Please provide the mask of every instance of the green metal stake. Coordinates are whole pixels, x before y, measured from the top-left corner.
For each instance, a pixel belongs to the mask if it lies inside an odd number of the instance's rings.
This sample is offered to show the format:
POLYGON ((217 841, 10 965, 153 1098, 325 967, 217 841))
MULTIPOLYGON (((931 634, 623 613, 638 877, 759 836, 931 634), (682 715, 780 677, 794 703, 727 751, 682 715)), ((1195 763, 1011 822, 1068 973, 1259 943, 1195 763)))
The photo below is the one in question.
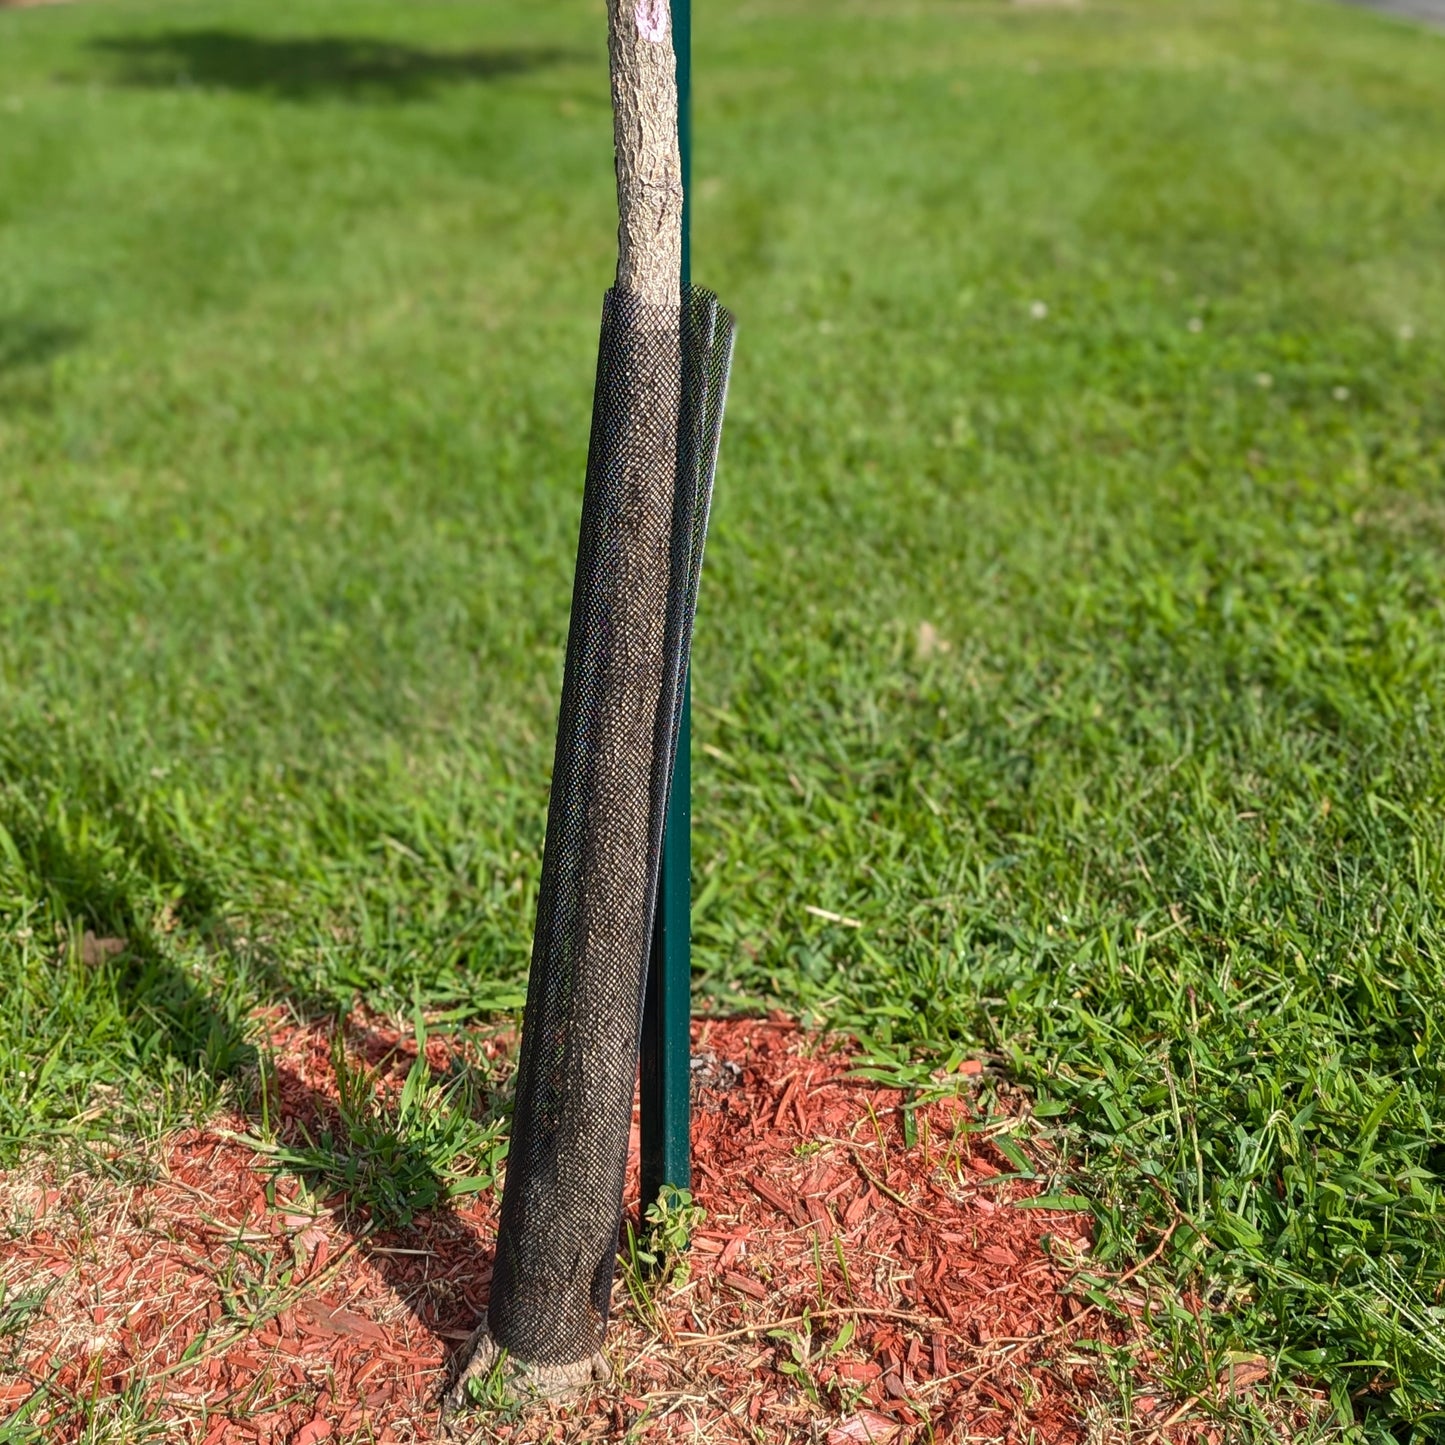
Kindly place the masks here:
MULTIPOLYGON (((691 842, 690 734, 691 692, 690 673, 685 680, 679 736, 664 836, 660 885, 648 971, 641 1044, 640 1097, 641 1196, 644 1208, 654 1202, 665 1185, 690 1189, 690 1037, 691 991, 690 936, 691 842)), ((677 59, 679 140, 684 196, 682 231, 682 286, 690 285, 691 111, 691 0, 671 0, 674 45, 677 59)))

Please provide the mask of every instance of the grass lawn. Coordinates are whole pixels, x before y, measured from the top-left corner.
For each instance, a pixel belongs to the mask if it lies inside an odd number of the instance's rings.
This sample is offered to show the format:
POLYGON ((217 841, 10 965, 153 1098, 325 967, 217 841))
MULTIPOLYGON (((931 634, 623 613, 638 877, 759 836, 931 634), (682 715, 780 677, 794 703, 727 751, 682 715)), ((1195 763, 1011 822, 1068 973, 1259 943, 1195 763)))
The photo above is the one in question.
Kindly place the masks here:
MULTIPOLYGON (((1100 1266, 1120 1270, 1159 1249, 1156 1277, 1208 1311, 1160 1310, 1161 1348, 1182 1397, 1205 1390, 1233 1350, 1326 1385, 1350 1440, 1425 1444, 1445 1431, 1445 685, 1445 128, 1445 37, 1310 0, 1106 0, 1062 10, 958 0, 750 0, 697 13, 696 270, 740 315, 741 335, 695 654, 697 992, 705 1007, 780 1006, 857 1032, 890 1077, 917 1082, 958 1050, 983 1048, 1036 1094, 1038 1130, 1066 1149, 1097 1216, 1100 1266)), ((303 1011, 421 1003, 463 1017, 517 1006, 530 942, 601 296, 615 250, 604 31, 595 2, 118 0, 0 15, 0 1159, 154 1136, 207 1108, 253 1060, 248 1011, 284 999, 303 1011)))

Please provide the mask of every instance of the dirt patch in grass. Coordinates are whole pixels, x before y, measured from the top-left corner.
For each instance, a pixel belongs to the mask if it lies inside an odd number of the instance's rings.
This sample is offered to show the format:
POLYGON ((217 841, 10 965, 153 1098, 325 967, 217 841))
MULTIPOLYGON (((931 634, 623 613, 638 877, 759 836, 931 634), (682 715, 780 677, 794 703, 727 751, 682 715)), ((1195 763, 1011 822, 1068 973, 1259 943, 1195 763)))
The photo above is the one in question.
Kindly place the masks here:
MULTIPOLYGON (((477 1440, 1010 1441, 1079 1445, 1111 1439, 1100 1350, 1136 1349, 1135 1439, 1208 1440, 1209 1426, 1190 1423, 1146 1385, 1151 1358, 1126 1286, 1120 1312, 1099 1307, 1087 1212, 1045 1204, 1043 1180, 1019 1177, 1008 1112, 983 1123, 968 1065, 940 1098, 913 1106, 898 1092, 857 1077, 849 1050, 779 1019, 704 1020, 695 1025, 697 1203, 705 1209, 684 1278, 648 1287, 623 1263, 609 1343, 617 1377, 580 1400, 519 1416, 470 1416, 457 1433, 477 1440)), ((244 1140, 258 1121, 234 1115, 162 1140, 139 1173, 117 1155, 107 1178, 33 1169, 0 1178, 0 1283, 11 1329, 0 1341, 0 1420, 61 1445, 104 1423, 108 1440, 170 1439, 196 1445, 429 1441, 441 1436, 436 1400, 487 1300, 498 1195, 493 1187, 454 1197, 401 1229, 377 1230, 339 1194, 320 1201, 244 1140)), ((332 1027, 272 1021, 268 1116, 276 1139, 319 1137, 336 1102, 332 1027)), ((377 1019, 352 1018, 346 1051, 369 1062, 379 1096, 394 1098, 416 1055, 406 1034, 377 1019)), ((433 1036, 425 1046, 432 1069, 508 1069, 512 1039, 496 1034, 433 1036)))

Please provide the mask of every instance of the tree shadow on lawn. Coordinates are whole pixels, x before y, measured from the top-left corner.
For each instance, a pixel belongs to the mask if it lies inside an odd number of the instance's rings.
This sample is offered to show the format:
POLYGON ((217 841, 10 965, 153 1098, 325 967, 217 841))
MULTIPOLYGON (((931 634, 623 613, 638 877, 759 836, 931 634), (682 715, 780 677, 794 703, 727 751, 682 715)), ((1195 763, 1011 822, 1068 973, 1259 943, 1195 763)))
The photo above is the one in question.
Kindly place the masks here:
POLYGON ((383 39, 358 36, 278 37, 218 29, 170 30, 152 35, 109 36, 92 42, 92 48, 120 60, 118 83, 131 86, 170 89, 189 85, 263 94, 298 102, 338 97, 360 101, 409 101, 427 97, 446 84, 495 81, 585 58, 574 51, 542 46, 475 49, 462 51, 432 50, 383 39))
MULTIPOLYGON (((498 1079, 457 1058, 433 1076, 415 1043, 397 1030, 335 1017, 334 1001, 306 994, 274 963, 247 954, 251 983, 244 996, 228 997, 177 965, 156 925, 153 890, 135 883, 136 877, 167 879, 178 898, 175 919, 227 946, 222 900, 161 829, 112 800, 106 815, 117 835, 111 847, 99 846, 28 810, 0 808, 0 823, 31 877, 43 887, 53 918, 64 919, 76 964, 109 989, 129 1035, 126 1062, 159 1084, 176 1065, 217 1085, 233 1082, 236 1106, 258 1140, 257 1167, 279 1179, 294 1178, 336 1210, 335 1218, 422 1327, 451 1359, 486 1309, 494 1249, 450 1202, 469 1145, 489 1141, 507 1103, 498 1079), (272 1005, 288 1038, 284 1057, 256 1035, 253 1006, 272 1005), (419 1081, 409 1097, 405 1080, 414 1073, 419 1081), (448 1267, 440 1275, 431 1263, 440 1257, 448 1267), (128 876, 117 877, 118 856, 128 876)), ((357 1318, 339 1311, 336 1323, 313 1319, 312 1326, 345 1335, 357 1318)))
POLYGON ((30 875, 42 887, 53 917, 64 922, 70 947, 84 970, 109 970, 115 1005, 129 1030, 134 1058, 148 1074, 150 1064, 166 1058, 219 1079, 256 1060, 256 1052, 245 1040, 244 1021, 169 959, 151 908, 136 903, 127 879, 116 877, 115 858, 118 850, 138 869, 174 880, 177 896, 176 917, 195 923, 213 915, 217 903, 206 881, 183 867, 174 849, 133 816, 112 813, 111 820, 118 825, 120 850, 99 847, 56 822, 0 813, 0 820, 30 875))
MULTIPOLYGON (((346 1048, 333 1050, 339 1098, 309 1081, 293 1061, 264 1064, 266 1121, 278 1136, 271 1162, 275 1179, 298 1179, 313 1196, 336 1211, 334 1217, 420 1327, 436 1341, 447 1363, 438 1397, 445 1394, 466 1362, 464 1345, 487 1310, 494 1262, 494 1219, 468 1219, 454 1204, 447 1165, 446 1114, 431 1098, 425 1119, 397 1104, 400 1081, 416 1071, 418 1054, 411 1042, 338 1021, 333 1038, 346 1048)), ((483 1080, 464 1108, 451 1116, 459 1125, 479 1111, 497 1118, 500 1099, 491 1092, 491 1080, 483 1080)), ((446 1082, 461 1082, 470 1066, 463 1065, 446 1082)))
MULTIPOLYGON (((0 876, 18 870, 37 916, 61 925, 60 953, 39 964, 54 973, 49 1006, 66 1017, 36 1051, 57 1074, 27 1153, 49 1152, 58 1184, 74 1173, 144 1188, 179 1171, 201 1187, 172 1207, 166 1228, 190 1248, 194 1297, 215 1302, 238 1258, 249 1252, 248 1277, 270 1289, 285 1286, 275 1326, 289 1339, 327 1337, 350 1370, 337 1375, 349 1389, 362 1356, 386 1361, 400 1374, 423 1381, 433 1405, 463 1363, 464 1345, 489 1302, 502 1111, 510 1101, 506 1046, 487 1042, 475 1051, 433 1038, 424 1063, 415 1033, 359 1010, 338 1022, 333 1000, 309 998, 276 968, 247 960, 246 971, 189 967, 197 951, 178 952, 169 935, 173 925, 223 951, 238 948, 224 933, 226 898, 161 819, 116 800, 120 781, 97 767, 89 780, 96 794, 85 811, 45 805, 37 789, 0 791, 0 876), (318 1224, 339 1263, 338 1243, 352 1247, 369 1267, 330 1276, 305 1235, 318 1224), (194 1124, 151 1104, 167 1094, 197 1101, 194 1124), (453 1199, 463 1170, 478 1175, 480 1197, 466 1210, 453 1199), (271 1205, 257 1230, 247 1230, 262 1188, 271 1205), (315 1200, 330 1206, 332 1220, 306 1224, 315 1200), (289 1271, 311 1264, 311 1278, 294 1287, 289 1271), (398 1326, 392 1318, 398 1302, 410 1316, 398 1326), (440 1365, 436 1396, 426 1372, 440 1365)), ((230 1342, 242 1348, 273 1325, 269 1315, 230 1342)), ((0 979, 0 1007, 11 1007, 6 979, 0 979)))
POLYGON ((52 377, 47 364, 80 342, 86 334, 81 328, 43 320, 27 312, 0 315, 0 412, 42 411, 48 408, 52 393, 52 377))
POLYGON ((81 329, 70 325, 46 322, 26 313, 12 313, 0 316, 0 374, 47 363, 79 342, 85 334, 81 329))

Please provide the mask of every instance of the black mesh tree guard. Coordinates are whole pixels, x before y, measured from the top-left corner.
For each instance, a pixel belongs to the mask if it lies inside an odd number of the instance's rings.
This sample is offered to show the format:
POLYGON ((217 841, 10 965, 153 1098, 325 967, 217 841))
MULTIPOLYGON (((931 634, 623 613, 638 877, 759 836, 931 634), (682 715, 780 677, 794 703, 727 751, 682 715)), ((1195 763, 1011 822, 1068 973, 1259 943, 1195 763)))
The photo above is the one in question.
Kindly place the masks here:
POLYGON ((707 291, 688 287, 675 310, 612 289, 604 302, 594 407, 539 900, 490 1307, 467 1376, 474 1379, 506 1353, 537 1390, 566 1389, 604 1371, 601 1357, 619 1238, 647 959, 666 811, 733 343, 733 319, 707 291))

